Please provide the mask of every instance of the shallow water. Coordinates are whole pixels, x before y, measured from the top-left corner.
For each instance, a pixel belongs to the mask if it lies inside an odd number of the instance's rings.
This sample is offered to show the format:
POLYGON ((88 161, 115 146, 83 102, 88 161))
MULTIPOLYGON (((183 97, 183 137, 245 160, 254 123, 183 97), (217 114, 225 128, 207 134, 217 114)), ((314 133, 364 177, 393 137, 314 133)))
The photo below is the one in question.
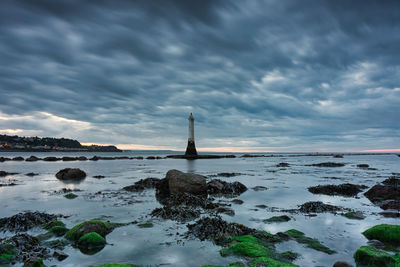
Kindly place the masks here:
MULTIPOLYGON (((141 228, 133 224, 116 229, 106 237, 108 245, 102 250, 94 255, 86 255, 73 247, 66 247, 64 251, 70 256, 63 261, 51 260, 44 261, 47 265, 70 266, 85 266, 104 263, 130 263, 142 265, 199 266, 207 264, 224 265, 241 259, 233 257, 221 257, 219 253, 220 247, 208 241, 188 240, 181 237, 187 230, 186 225, 169 220, 165 220, 149 217, 150 212, 155 208, 161 206, 156 200, 154 190, 146 190, 141 193, 124 192, 119 189, 141 179, 149 177, 163 178, 168 170, 175 169, 209 176, 222 172, 237 172, 243 175, 228 178, 217 177, 230 182, 239 181, 250 189, 237 198, 244 201, 243 205, 232 204, 235 216, 221 215, 225 220, 274 233, 294 228, 304 232, 307 236, 315 238, 338 253, 330 255, 307 248, 303 245, 292 241, 277 244, 277 250, 298 252, 301 256, 293 263, 303 266, 332 266, 335 261, 346 261, 354 265, 353 254, 360 246, 366 245, 367 240, 361 233, 371 226, 382 223, 399 224, 399 219, 385 218, 377 213, 383 211, 373 204, 360 193, 358 198, 350 198, 334 196, 314 195, 307 191, 307 187, 322 184, 333 184, 350 183, 366 185, 370 187, 395 173, 400 173, 400 158, 395 155, 345 155, 343 159, 320 156, 306 156, 296 157, 285 155, 281 157, 253 158, 204 159, 192 161, 181 159, 141 160, 112 160, 59 162, 25 162, 9 161, 0 163, 0 170, 20 173, 0 178, 1 184, 15 180, 16 186, 0 187, 0 217, 8 217, 26 210, 37 211, 71 216, 63 220, 69 228, 83 221, 95 218, 117 222, 150 221, 154 224, 154 228, 141 228), (300 213, 273 212, 271 208, 286 209, 294 209, 305 202, 319 200, 326 203, 362 211, 367 217, 363 220, 351 220, 339 215, 322 213, 315 217, 308 217, 300 213), (67 167, 80 168, 89 175, 80 183, 64 183, 54 176, 59 170, 67 167), (79 189, 78 198, 70 200, 54 192, 64 188, 79 189), (293 218, 289 222, 265 224, 262 220, 277 215, 286 214, 293 218), (346 163, 345 167, 325 168, 304 165, 329 161, 346 163), (369 164, 374 170, 359 169, 356 165, 362 163, 369 164), (274 167, 281 162, 288 162, 291 167, 285 168, 274 167), (268 187, 267 191, 255 191, 250 188, 256 186, 268 187), (24 175, 29 172, 39 173, 39 176, 29 177, 24 175), (94 179, 93 175, 104 175, 105 179, 94 179), (265 209, 255 207, 261 204, 269 207, 265 209), (99 190, 104 194, 96 194, 99 190)), ((42 158, 48 156, 85 156, 89 158, 96 153, 1 153, 2 157, 21 156, 25 158, 34 155, 42 158)), ((124 152, 122 153, 97 153, 98 156, 149 156, 142 153, 124 152)), ((43 229, 35 228, 28 233, 34 234, 44 233, 43 229)), ((0 233, 0 237, 13 235, 11 232, 0 233)), ((156 153, 161 157, 167 154, 156 153)), ((223 198, 215 200, 229 200, 223 198)))

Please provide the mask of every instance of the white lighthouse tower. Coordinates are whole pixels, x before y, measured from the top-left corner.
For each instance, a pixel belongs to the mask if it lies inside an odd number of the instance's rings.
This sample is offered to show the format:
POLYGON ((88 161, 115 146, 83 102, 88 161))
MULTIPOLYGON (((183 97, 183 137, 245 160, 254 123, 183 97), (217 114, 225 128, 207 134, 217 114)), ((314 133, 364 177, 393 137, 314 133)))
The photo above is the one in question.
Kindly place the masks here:
POLYGON ((185 154, 186 157, 197 157, 197 153, 195 145, 194 136, 194 118, 191 112, 190 115, 188 119, 189 123, 189 131, 188 142, 185 154))

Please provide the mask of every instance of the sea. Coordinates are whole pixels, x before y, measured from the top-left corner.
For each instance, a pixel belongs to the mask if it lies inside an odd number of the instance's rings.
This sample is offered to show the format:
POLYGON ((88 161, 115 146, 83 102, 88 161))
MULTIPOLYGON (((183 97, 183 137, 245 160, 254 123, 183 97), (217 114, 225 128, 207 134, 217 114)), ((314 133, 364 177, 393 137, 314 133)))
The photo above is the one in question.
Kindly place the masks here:
MULTIPOLYGON (((331 266, 337 261, 345 261, 355 266, 353 255, 358 248, 367 244, 368 240, 362 235, 363 231, 377 224, 400 224, 400 218, 386 218, 379 214, 382 210, 371 202, 360 192, 357 197, 347 197, 310 194, 307 188, 316 185, 351 183, 365 185, 369 188, 393 175, 400 175, 400 157, 394 154, 344 154, 344 158, 335 158, 328 156, 297 154, 268 154, 269 157, 241 157, 240 153, 235 154, 237 158, 204 159, 192 160, 167 158, 152 160, 145 158, 149 156, 164 157, 178 152, 152 151, 125 151, 120 153, 3 152, 0 156, 7 157, 21 156, 27 158, 32 155, 39 157, 85 156, 89 158, 95 155, 104 157, 125 156, 133 157, 144 156, 143 160, 133 159, 127 160, 67 161, 45 162, 8 161, 0 163, 0 170, 19 174, 0 177, 0 183, 5 184, 15 183, 17 185, 0 187, 0 218, 7 217, 26 211, 37 211, 68 216, 62 219, 69 228, 86 220, 95 219, 121 223, 138 222, 151 222, 153 227, 141 228, 136 223, 117 228, 106 237, 107 245, 99 252, 89 255, 69 245, 62 251, 70 256, 60 262, 54 259, 45 259, 45 264, 49 266, 88 266, 106 263, 127 263, 145 266, 180 266, 227 265, 233 262, 246 260, 234 256, 222 257, 219 252, 223 248, 210 241, 201 241, 195 238, 186 238, 187 225, 194 222, 181 223, 171 220, 155 218, 150 215, 153 209, 162 206, 156 199, 154 189, 149 189, 137 193, 121 189, 147 177, 164 178, 168 170, 174 169, 220 179, 229 182, 239 181, 249 189, 236 198, 242 200, 243 204, 232 203, 230 199, 222 197, 214 200, 229 204, 235 215, 219 214, 225 221, 243 224, 249 227, 267 231, 273 234, 291 229, 296 229, 304 232, 306 236, 314 238, 337 253, 330 255, 314 250, 294 241, 286 241, 276 245, 277 252, 292 251, 300 255, 293 263, 300 266, 331 266), (302 213, 289 213, 281 210, 288 209, 298 209, 299 205, 309 201, 318 201, 362 212, 366 218, 362 220, 351 220, 338 213, 319 213, 315 216, 308 216, 302 213), (79 168, 87 173, 87 177, 79 183, 60 181, 54 175, 63 168, 79 168), (292 219, 288 222, 268 223, 262 222, 268 217, 287 214, 292 219), (332 162, 345 163, 343 167, 317 167, 309 165, 322 162, 332 162), (73 192, 79 196, 74 199, 67 199, 60 191, 64 188, 81 190, 73 192), (234 177, 218 177, 218 173, 238 173, 234 177), (289 163, 289 167, 276 167, 281 162, 289 163), (357 164, 368 164, 370 168, 358 168, 357 164), (37 176, 29 177, 24 174, 37 172, 37 176), (253 190, 257 186, 264 186, 266 190, 253 190), (101 174, 103 179, 92 178, 101 174)), ((29 230, 27 234, 36 235, 42 234, 46 231, 38 227, 29 230)), ((0 238, 11 236, 16 233, 0 232, 0 238)))

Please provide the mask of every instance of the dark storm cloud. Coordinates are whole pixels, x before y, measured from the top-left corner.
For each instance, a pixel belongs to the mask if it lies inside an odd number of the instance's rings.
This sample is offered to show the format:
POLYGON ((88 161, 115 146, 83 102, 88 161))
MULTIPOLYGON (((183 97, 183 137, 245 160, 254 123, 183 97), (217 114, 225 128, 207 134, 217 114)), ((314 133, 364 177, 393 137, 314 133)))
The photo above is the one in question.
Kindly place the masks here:
POLYGON ((136 1, 90 1, 8 0, 3 2, 0 14, 0 130, 21 129, 20 134, 57 135, 77 138, 82 141, 109 143, 130 143, 183 148, 186 132, 186 117, 191 110, 195 113, 198 144, 204 147, 217 147, 230 146, 278 150, 303 150, 383 148, 395 147, 399 142, 400 127, 397 122, 400 111, 400 55, 397 50, 400 45, 400 4, 396 1, 136 1), (380 146, 375 148, 371 140, 380 146))

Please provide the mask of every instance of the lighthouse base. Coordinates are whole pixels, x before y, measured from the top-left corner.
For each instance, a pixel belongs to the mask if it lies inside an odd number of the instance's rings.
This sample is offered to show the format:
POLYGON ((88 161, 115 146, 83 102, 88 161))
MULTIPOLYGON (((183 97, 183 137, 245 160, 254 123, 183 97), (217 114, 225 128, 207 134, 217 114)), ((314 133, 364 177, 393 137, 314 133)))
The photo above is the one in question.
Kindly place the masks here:
POLYGON ((188 140, 187 149, 186 147, 185 157, 189 158, 191 157, 196 158, 198 156, 195 145, 194 141, 188 140))

